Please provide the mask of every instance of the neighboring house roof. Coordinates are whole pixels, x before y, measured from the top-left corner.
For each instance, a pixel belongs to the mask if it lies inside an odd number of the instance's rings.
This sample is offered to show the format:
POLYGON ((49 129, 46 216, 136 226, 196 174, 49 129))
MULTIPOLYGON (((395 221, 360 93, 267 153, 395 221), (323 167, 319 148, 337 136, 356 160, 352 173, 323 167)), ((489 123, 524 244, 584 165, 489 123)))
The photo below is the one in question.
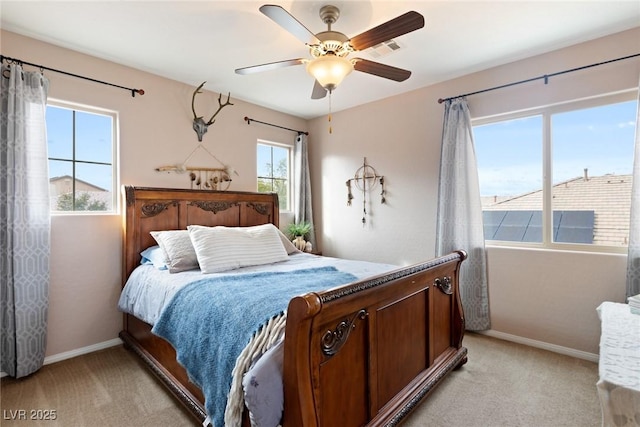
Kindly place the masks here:
MULTIPOLYGON (((76 178, 75 181, 83 185, 83 191, 108 191, 105 189, 97 186, 93 184, 83 180, 76 178)), ((50 178, 50 184, 55 184, 58 182, 67 180, 69 181, 73 180, 73 177, 68 175, 59 176, 50 178)))
MULTIPOLYGON (((632 175, 608 175, 588 177, 585 172, 585 177, 579 177, 554 185, 552 193, 554 211, 594 211, 593 238, 593 244, 619 246, 628 244, 630 217, 632 175)), ((540 211, 542 206, 542 189, 532 192, 507 198, 482 197, 483 211, 540 211)))

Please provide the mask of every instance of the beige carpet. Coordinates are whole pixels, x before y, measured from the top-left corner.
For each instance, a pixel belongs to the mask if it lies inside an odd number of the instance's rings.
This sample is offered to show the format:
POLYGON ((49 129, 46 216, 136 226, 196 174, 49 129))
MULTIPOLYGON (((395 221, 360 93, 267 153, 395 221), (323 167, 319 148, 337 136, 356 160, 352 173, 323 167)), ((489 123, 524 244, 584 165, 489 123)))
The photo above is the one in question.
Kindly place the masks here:
POLYGON ((452 372, 433 394, 416 409, 405 425, 413 427, 439 427, 450 426, 485 427, 601 427, 601 411, 596 389, 598 378, 598 367, 595 363, 476 334, 466 334, 463 343, 468 349, 468 362, 459 370, 452 372))
MULTIPOLYGON (((446 426, 483 427, 513 427, 520 426, 543 427, 595 427, 600 425, 600 409, 595 386, 598 378, 597 364, 475 334, 466 334, 464 344, 469 350, 469 361, 463 368, 452 373, 406 420, 404 427, 446 426)), ((38 373, 21 380, 3 378, 0 387, 1 426, 79 426, 173 426, 199 426, 164 389, 131 353, 119 346, 108 349, 43 367, 38 373), (10 420, 19 415, 23 409, 28 419, 32 410, 54 410, 57 418, 53 421, 10 420)))

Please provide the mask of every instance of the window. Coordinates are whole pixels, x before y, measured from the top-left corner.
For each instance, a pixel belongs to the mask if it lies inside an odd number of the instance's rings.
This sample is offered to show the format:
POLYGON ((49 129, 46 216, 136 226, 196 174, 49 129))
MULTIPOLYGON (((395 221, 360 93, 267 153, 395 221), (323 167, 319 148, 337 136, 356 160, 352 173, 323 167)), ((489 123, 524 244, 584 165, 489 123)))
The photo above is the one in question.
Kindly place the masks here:
POLYGON ((279 207, 281 211, 286 211, 290 210, 291 180, 290 176, 291 164, 291 149, 289 146, 270 143, 262 141, 257 144, 257 186, 258 192, 274 192, 278 194, 279 198, 279 207))
POLYGON ((632 174, 634 150, 637 102, 633 91, 620 94, 562 104, 494 118, 474 120, 474 135, 483 212, 485 239, 495 241, 554 248, 581 249, 595 248, 622 251, 628 245, 632 174))
POLYGON ((49 101, 46 113, 49 165, 51 211, 56 213, 69 212, 115 212, 117 205, 117 193, 116 154, 116 138, 117 114, 113 112, 49 101))

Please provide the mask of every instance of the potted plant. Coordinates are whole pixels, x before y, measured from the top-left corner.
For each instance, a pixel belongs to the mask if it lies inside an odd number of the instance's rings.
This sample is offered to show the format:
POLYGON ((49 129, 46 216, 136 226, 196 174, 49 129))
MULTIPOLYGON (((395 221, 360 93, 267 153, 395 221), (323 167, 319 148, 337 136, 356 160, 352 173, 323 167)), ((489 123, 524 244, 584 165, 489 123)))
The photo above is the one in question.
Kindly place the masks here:
POLYGON ((287 227, 287 231, 292 239, 292 241, 296 247, 300 250, 304 251, 306 246, 305 238, 312 229, 312 225, 309 221, 293 222, 287 227))

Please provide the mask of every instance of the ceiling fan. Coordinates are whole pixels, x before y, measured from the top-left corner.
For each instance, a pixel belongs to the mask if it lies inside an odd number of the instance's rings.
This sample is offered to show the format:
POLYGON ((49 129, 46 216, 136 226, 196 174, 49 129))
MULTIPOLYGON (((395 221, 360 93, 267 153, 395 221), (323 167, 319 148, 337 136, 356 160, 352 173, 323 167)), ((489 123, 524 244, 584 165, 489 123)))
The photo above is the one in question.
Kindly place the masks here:
POLYGON ((357 52, 424 27, 424 17, 416 11, 410 11, 351 38, 340 32, 332 31, 332 26, 340 17, 340 10, 334 5, 324 5, 319 12, 320 18, 328 27, 327 31, 314 34, 282 7, 277 5, 263 5, 258 9, 264 14, 308 46, 312 58, 298 58, 235 69, 236 74, 248 74, 296 65, 305 64, 307 72, 315 78, 311 99, 319 99, 325 97, 327 92, 331 93, 353 69, 358 71, 400 82, 410 77, 410 71, 361 58, 347 58, 352 53, 357 52))

